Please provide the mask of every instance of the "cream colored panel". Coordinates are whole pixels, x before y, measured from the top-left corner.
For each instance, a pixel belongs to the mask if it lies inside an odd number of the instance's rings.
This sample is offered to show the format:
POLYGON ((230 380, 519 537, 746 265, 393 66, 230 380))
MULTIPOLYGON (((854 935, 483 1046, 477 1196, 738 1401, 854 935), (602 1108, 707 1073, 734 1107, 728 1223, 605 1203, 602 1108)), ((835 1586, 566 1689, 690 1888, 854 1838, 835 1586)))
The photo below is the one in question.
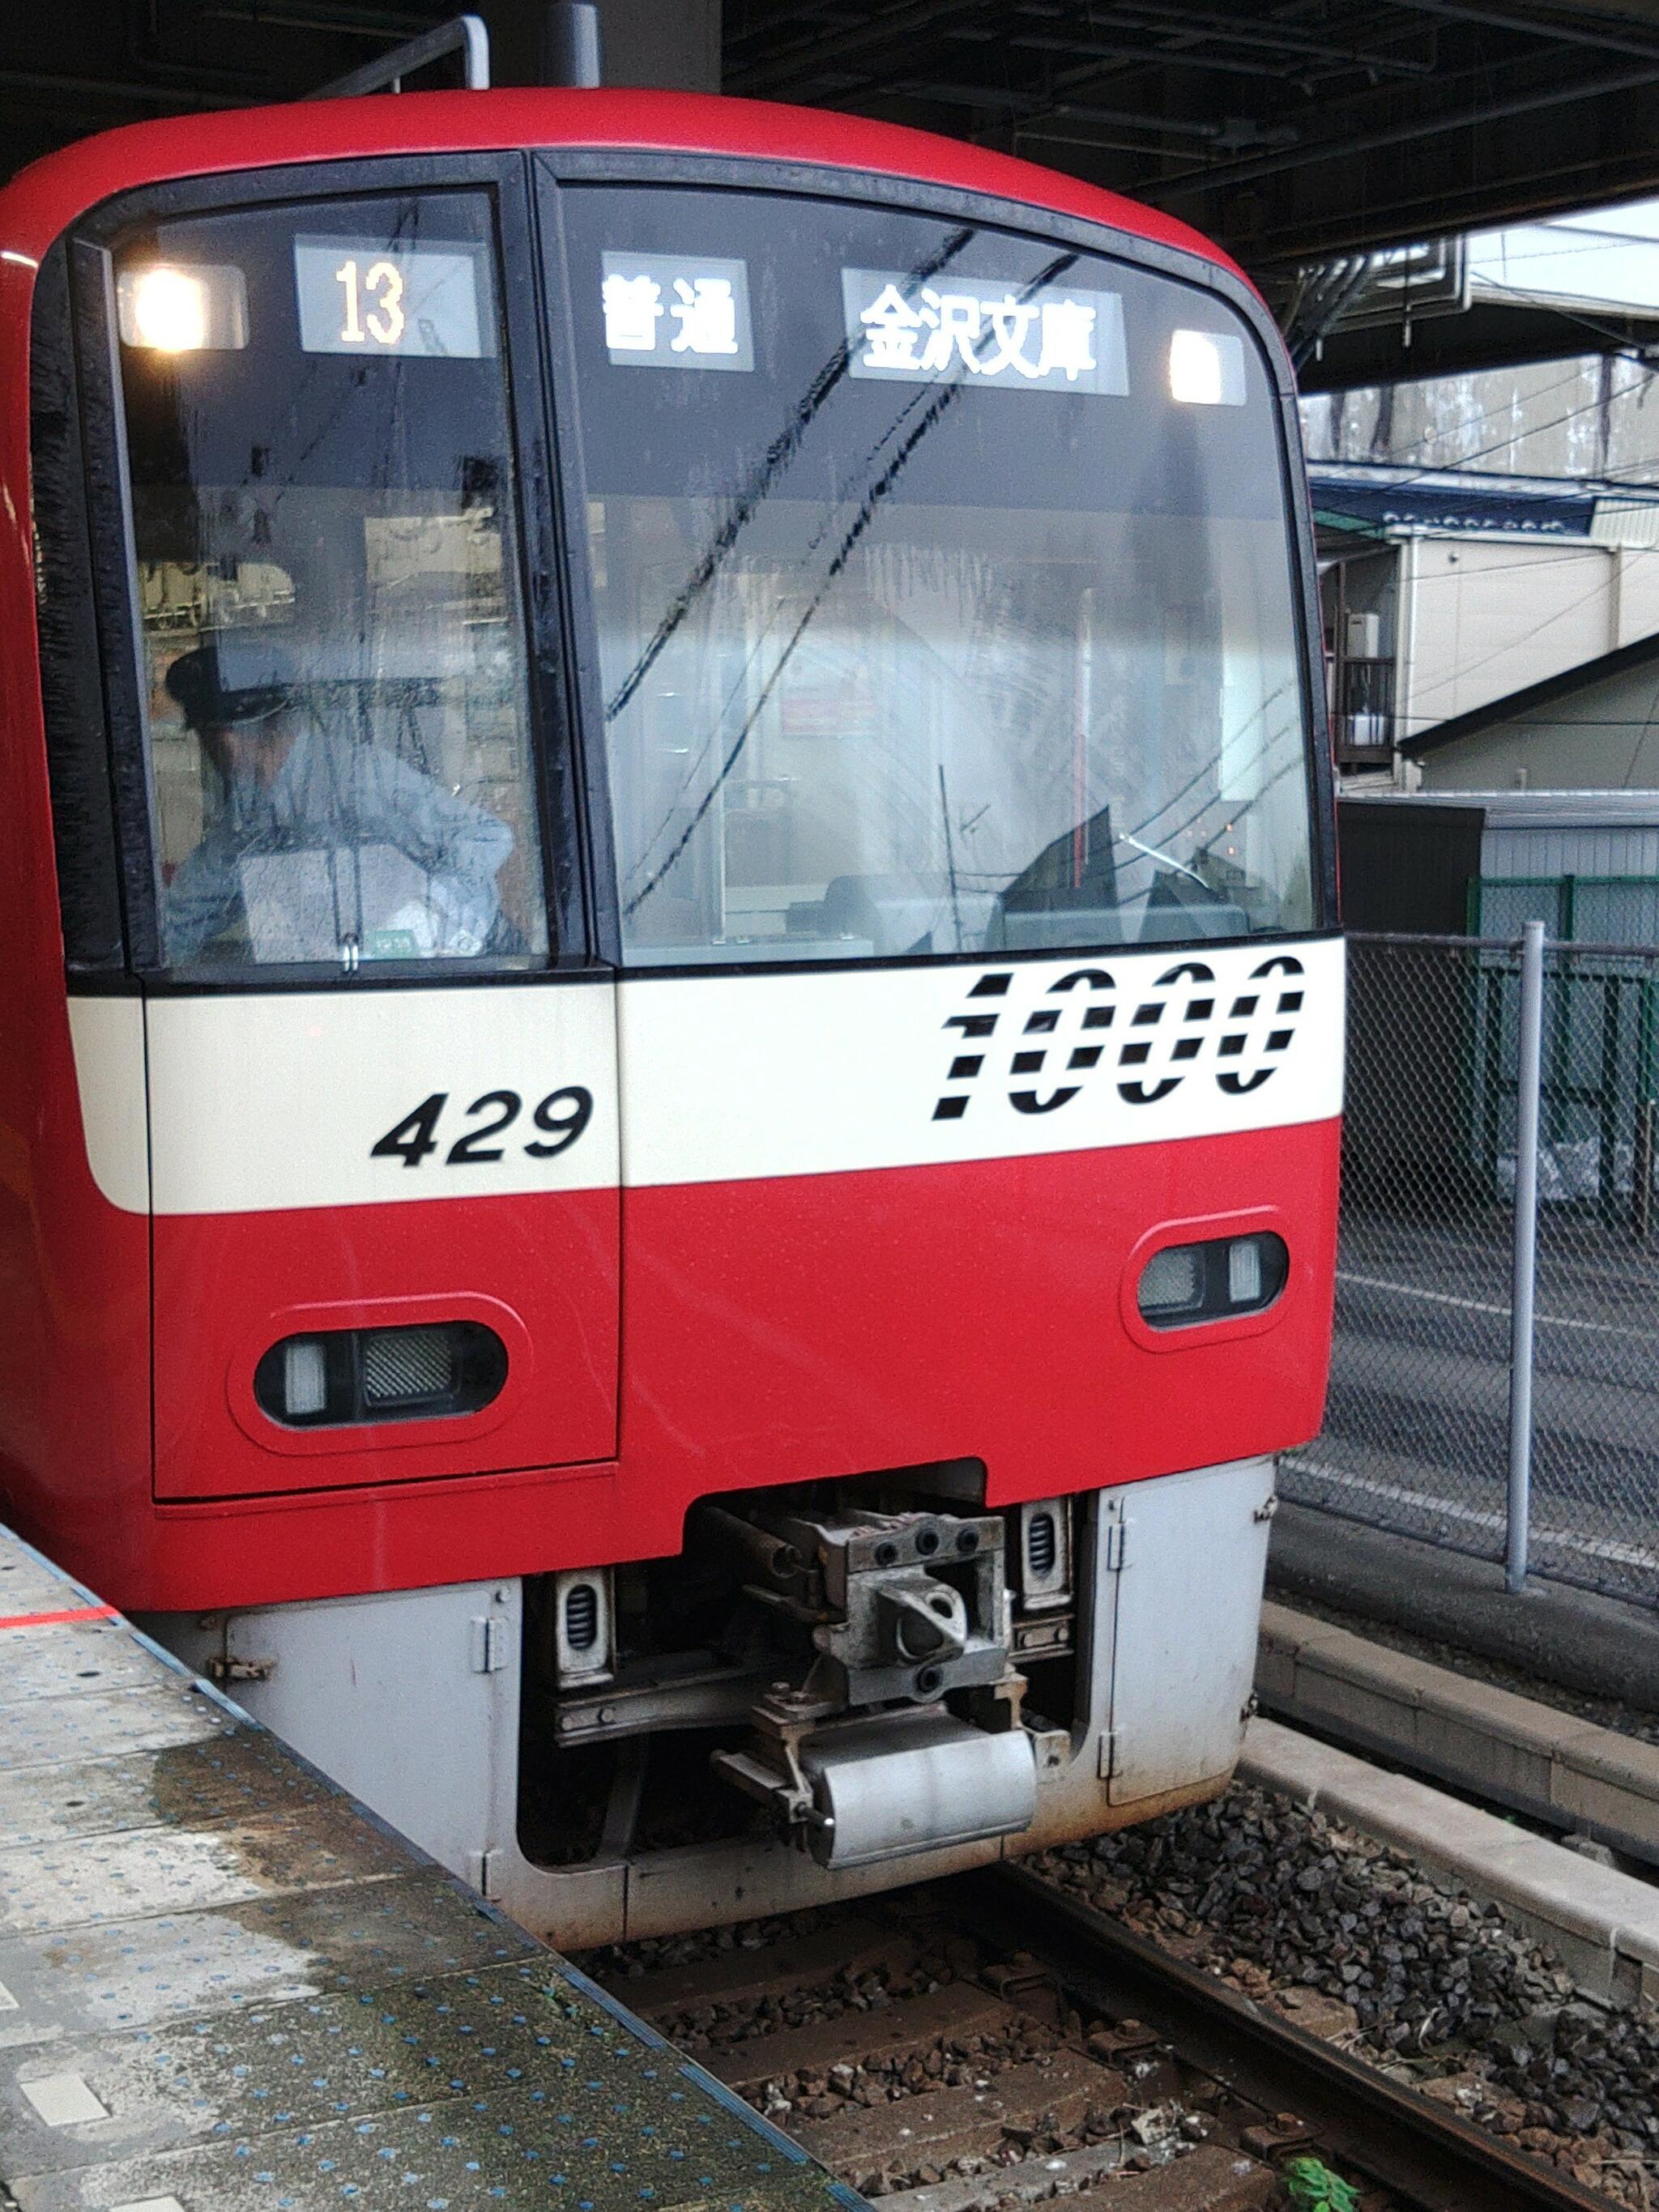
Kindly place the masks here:
MULTIPOLYGON (((607 981, 568 984, 173 997, 152 1000, 148 1015, 155 1211, 161 1214, 233 1212, 614 1187, 618 1178, 613 991, 607 981), (574 1085, 591 1097, 592 1113, 579 1139, 550 1157, 529 1147, 558 1144, 558 1133, 537 1127, 537 1105, 574 1085), (374 1146, 440 1094, 430 1130, 434 1147, 412 1167, 398 1155, 374 1156, 374 1146), (480 1133, 506 1107, 467 1110, 493 1091, 514 1094, 520 1108, 493 1136, 480 1133), (456 1161, 453 1148, 477 1133, 477 1152, 456 1161)), ((556 1120, 576 1102, 552 1109, 556 1120)))
POLYGON ((144 1006, 136 996, 71 996, 68 1001, 70 1033, 85 1140, 93 1177, 103 1196, 121 1209, 141 1214, 149 1211, 149 1190, 145 1103, 144 1006))
POLYGON ((746 975, 624 981, 618 997, 624 1179, 629 1186, 776 1176, 1093 1149, 1313 1122, 1340 1112, 1345 953, 1339 939, 1212 947, 1139 949, 1036 962, 746 975))
MULTIPOLYGON (((1343 1023, 1343 947, 1326 940, 1182 950, 1167 947, 1028 963, 680 977, 564 986, 167 998, 150 1003, 149 1046, 155 1203, 158 1213, 225 1212, 802 1174, 1085 1150, 1319 1121, 1340 1111, 1343 1023), (538 1102, 577 1085, 593 1101, 582 1136, 551 1158, 531 1153, 538 1102), (373 1147, 439 1094, 434 1148, 413 1169, 373 1147), (500 1160, 452 1161, 455 1146, 503 1109, 470 1106, 500 1091, 522 1102, 511 1123, 480 1146, 500 1160), (617 1020, 626 1097, 618 1133, 617 1020)), ((133 1003, 88 1000, 94 1012, 76 1049, 99 1185, 131 1211, 144 1207, 143 1124, 114 1078, 120 1016, 131 1024, 126 1065, 143 1067, 133 1003)))

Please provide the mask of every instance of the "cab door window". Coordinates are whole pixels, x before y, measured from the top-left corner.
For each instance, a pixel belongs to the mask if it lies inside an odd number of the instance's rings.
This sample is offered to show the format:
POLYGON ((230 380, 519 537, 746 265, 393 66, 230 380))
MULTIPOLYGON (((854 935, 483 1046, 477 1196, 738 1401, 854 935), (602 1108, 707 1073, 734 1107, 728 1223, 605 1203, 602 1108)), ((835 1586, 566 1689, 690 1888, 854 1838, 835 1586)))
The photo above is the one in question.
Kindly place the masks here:
POLYGON ((115 249, 115 286, 161 960, 171 970, 227 977, 304 969, 371 975, 398 962, 477 969, 542 966, 550 948, 521 588, 515 471, 492 203, 486 191, 447 191, 215 213, 128 234, 115 249))

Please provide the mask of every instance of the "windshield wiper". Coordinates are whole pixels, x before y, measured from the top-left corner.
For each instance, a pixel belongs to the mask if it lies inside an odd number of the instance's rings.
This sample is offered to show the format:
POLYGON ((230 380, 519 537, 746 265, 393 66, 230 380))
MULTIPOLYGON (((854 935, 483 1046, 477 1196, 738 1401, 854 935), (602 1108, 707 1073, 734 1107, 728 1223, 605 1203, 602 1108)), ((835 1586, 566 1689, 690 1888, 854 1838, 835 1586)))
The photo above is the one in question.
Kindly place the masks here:
POLYGON ((1186 877, 1212 897, 1218 895, 1202 876, 1162 848, 1146 842, 1128 833, 1119 831, 1115 833, 1117 841, 1125 843, 1139 852, 1163 863, 1176 872, 1186 877))

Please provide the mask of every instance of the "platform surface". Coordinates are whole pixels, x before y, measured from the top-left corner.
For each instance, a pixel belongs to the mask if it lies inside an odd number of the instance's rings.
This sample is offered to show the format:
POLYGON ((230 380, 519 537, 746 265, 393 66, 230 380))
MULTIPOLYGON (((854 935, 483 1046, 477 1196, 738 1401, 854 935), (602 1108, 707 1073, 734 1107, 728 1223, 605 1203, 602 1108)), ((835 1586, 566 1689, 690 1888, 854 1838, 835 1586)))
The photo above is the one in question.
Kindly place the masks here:
POLYGON ((513 1924, 20 1540, 0 1528, 0 2212, 486 2212, 496 2206, 587 2212, 819 2212, 864 2202, 563 1960, 513 1924))

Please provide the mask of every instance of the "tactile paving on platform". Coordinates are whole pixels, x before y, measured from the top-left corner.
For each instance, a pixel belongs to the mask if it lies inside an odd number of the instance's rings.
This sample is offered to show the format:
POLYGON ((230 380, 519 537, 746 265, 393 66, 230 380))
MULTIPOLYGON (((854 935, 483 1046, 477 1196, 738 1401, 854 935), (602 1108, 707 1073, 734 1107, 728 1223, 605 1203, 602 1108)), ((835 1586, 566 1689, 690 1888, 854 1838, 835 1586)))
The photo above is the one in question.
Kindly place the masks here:
POLYGON ((0 1529, 0 2200, 27 2212, 365 2212, 560 2207, 566 2212, 815 2212, 864 2202, 601 1990, 370 1816, 270 1736, 5 1530, 0 1529))

